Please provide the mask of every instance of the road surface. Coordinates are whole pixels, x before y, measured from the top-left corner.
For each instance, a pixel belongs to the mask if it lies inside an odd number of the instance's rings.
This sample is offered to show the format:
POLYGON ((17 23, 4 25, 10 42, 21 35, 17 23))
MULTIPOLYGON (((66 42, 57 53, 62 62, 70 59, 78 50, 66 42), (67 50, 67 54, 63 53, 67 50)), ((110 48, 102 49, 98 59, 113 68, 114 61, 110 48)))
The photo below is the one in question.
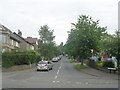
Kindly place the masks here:
POLYGON ((118 76, 115 74, 111 74, 96 70, 95 70, 91 68, 87 68, 80 71, 76 71, 78 70, 74 69, 73 64, 69 62, 69 60, 65 57, 63 56, 61 60, 58 62, 54 63, 54 67, 53 70, 47 71, 36 71, 36 68, 35 68, 28 70, 12 72, 3 72, 2 83, 2 88, 118 88, 118 76))

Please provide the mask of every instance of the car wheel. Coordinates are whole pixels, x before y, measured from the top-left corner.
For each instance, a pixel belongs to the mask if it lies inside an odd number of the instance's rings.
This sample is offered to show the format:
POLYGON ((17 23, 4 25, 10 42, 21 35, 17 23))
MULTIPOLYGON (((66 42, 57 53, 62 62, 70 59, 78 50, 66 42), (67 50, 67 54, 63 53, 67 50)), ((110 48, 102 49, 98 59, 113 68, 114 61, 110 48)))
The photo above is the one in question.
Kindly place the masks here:
POLYGON ((51 71, 53 68, 54 67, 51 67, 51 71))
POLYGON ((49 68, 46 70, 49 71, 49 68))

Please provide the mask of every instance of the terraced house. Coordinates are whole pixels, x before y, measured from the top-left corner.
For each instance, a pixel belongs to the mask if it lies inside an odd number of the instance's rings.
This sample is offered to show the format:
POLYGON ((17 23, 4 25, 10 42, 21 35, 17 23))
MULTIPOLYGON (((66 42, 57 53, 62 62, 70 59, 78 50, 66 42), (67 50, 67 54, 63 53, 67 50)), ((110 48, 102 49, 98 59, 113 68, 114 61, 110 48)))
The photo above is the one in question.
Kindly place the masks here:
POLYGON ((39 40, 36 38, 28 37, 25 39, 29 42, 33 45, 34 45, 34 48, 37 52, 38 48, 38 44, 39 40))
POLYGON ((15 33, 14 31, 14 33, 9 29, 3 25, 0 24, 0 48, 2 52, 7 51, 15 51, 30 50, 34 50, 34 45, 32 44, 28 41, 22 37, 22 33, 19 29, 18 32, 19 33, 15 33))

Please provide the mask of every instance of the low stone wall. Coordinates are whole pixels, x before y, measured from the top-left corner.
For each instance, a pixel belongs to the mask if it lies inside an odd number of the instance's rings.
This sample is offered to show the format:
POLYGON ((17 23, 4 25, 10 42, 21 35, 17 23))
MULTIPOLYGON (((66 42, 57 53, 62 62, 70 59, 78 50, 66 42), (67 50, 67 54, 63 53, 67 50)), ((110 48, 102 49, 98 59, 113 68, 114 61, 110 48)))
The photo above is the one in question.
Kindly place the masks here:
POLYGON ((11 71, 9 72, 14 71, 25 70, 34 68, 36 65, 37 64, 33 64, 29 65, 21 65, 15 66, 8 68, 2 68, 2 72, 8 72, 11 71))

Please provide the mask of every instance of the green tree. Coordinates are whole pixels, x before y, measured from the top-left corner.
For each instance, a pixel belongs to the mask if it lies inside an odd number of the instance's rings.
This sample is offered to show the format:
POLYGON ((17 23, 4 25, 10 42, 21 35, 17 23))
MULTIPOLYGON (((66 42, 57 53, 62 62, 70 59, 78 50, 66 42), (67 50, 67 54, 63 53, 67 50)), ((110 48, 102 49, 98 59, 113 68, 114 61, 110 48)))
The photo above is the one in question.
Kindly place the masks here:
POLYGON ((54 39, 55 37, 53 34, 54 31, 53 30, 49 30, 49 27, 46 25, 43 26, 42 25, 39 31, 40 38, 41 42, 39 44, 39 53, 40 53, 43 58, 44 56, 44 59, 49 60, 51 60, 55 55, 56 57, 56 55, 58 52, 57 47, 56 47, 54 39))
POLYGON ((101 37, 100 44, 100 49, 106 51, 107 54, 112 54, 112 55, 117 57, 118 59, 120 55, 119 53, 120 47, 120 41, 119 43, 120 37, 119 36, 120 34, 117 30, 116 33, 112 35, 110 34, 105 34, 105 35, 101 37))
POLYGON ((81 61, 81 64, 83 64, 83 60, 86 59, 91 56, 91 50, 92 48, 94 52, 98 51, 99 49, 98 47, 99 41, 102 35, 106 33, 105 30, 106 32, 106 27, 100 27, 99 24, 99 20, 95 21, 90 17, 85 15, 80 15, 82 16, 79 16, 77 23, 72 23, 73 27, 69 33, 68 35, 68 39, 66 43, 66 51, 67 53, 75 58, 79 58, 77 59, 81 61))
POLYGON ((49 30, 49 27, 47 25, 43 25, 43 27, 42 25, 39 31, 40 39, 42 42, 42 43, 51 44, 52 43, 53 45, 54 41, 55 36, 53 36, 53 34, 54 30, 49 30))
POLYGON ((64 50, 64 46, 62 41, 58 47, 60 54, 63 54, 64 50))

